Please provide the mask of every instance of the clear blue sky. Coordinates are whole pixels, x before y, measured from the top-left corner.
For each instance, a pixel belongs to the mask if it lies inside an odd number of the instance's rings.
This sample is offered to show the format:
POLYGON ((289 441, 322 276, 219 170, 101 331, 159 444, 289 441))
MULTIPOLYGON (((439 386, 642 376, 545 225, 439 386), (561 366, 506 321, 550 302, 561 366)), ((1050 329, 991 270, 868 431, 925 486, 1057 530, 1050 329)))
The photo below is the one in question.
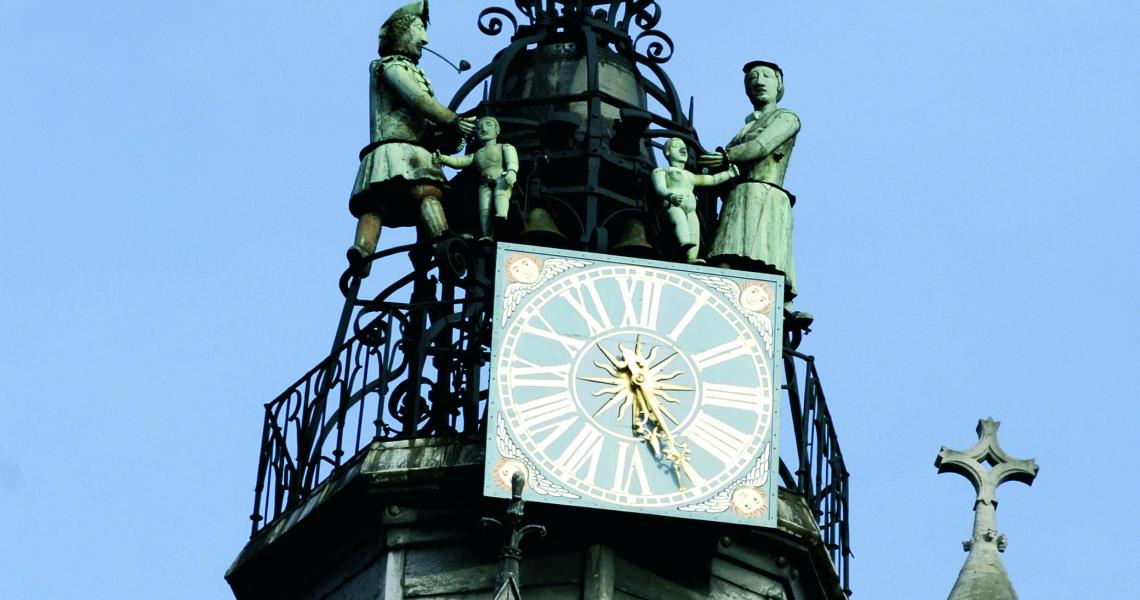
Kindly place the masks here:
MULTIPOLYGON (((696 125, 707 147, 727 142, 749 109, 741 90, 740 65, 756 57, 780 62, 787 74, 784 105, 799 112, 804 124, 786 183, 797 195, 796 238, 802 306, 818 315, 817 326, 802 348, 817 356, 852 476, 853 584, 859 599, 944 599, 965 556, 958 543, 969 536, 973 491, 961 477, 936 474, 932 462, 940 446, 968 447, 980 416, 1002 420, 1001 441, 1010 454, 1036 458, 1042 470, 1032 489, 1013 483, 999 490, 998 526, 1011 538, 1005 561, 1022 598, 1122 598, 1136 595, 1130 576, 1140 562, 1140 486, 1129 470, 1137 452, 1140 222, 1140 117, 1140 6, 1126 1, 664 2, 662 27, 678 45, 668 69, 681 94, 696 96, 696 125)), ((354 224, 345 207, 361 146, 367 142, 367 72, 380 22, 399 2, 99 2, 8 0, 0 14, 0 562, 0 598, 230 598, 222 574, 247 537, 263 405, 319 360, 331 340, 341 300, 336 287, 354 224)), ((482 65, 505 41, 479 35, 474 19, 483 2, 434 2, 432 47, 482 65)), ((462 80, 432 56, 423 60, 441 96, 449 98, 462 80)))

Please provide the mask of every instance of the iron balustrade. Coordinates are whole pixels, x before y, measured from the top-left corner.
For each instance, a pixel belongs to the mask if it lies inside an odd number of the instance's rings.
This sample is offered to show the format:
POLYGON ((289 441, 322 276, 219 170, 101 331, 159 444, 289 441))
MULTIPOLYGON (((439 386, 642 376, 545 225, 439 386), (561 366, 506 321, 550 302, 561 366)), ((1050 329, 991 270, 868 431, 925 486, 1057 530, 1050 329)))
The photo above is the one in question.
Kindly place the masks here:
POLYGON ((844 592, 850 597, 849 562, 851 555, 849 520, 849 475, 841 452, 835 427, 827 405, 813 356, 798 352, 789 344, 794 341, 798 346, 798 336, 788 339, 783 352, 786 400, 796 443, 796 470, 792 471, 782 458, 779 466, 783 485, 806 499, 814 514, 824 543, 837 570, 844 592), (802 369, 797 369, 797 363, 802 364, 802 369))
MULTIPOLYGON (((344 466, 374 441, 415 438, 481 435, 485 431, 489 357, 493 246, 454 236, 441 241, 392 248, 372 257, 373 262, 406 257, 413 269, 368 301, 355 298, 360 281, 345 274, 340 283, 347 300, 333 352, 266 405, 250 536, 310 497, 334 470, 344 466), (340 343, 351 327, 353 335, 340 343)), ((788 449, 779 466, 783 487, 805 498, 812 509, 845 591, 849 592, 848 561, 850 557, 848 475, 813 357, 793 349, 799 338, 791 333, 785 341, 783 361, 785 400, 795 440, 795 454, 788 449)))
POLYGON ((361 280, 345 275, 340 282, 346 300, 332 353, 266 406, 252 520, 252 533, 304 500, 335 470, 375 440, 387 440, 472 434, 482 431, 487 393, 483 378, 490 338, 490 246, 453 236, 435 243, 401 246, 371 256, 373 264, 403 255, 413 268, 367 302, 356 299, 361 280), (345 340, 350 325, 354 335, 345 340))

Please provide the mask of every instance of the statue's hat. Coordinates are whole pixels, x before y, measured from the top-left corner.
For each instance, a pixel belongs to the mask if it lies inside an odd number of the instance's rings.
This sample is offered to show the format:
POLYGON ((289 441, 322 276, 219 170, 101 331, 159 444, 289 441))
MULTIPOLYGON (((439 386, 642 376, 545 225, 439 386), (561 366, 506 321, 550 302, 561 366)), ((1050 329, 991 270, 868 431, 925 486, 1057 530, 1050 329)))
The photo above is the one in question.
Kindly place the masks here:
POLYGON ((777 63, 761 60, 755 60, 744 64, 743 71, 746 75, 754 68, 762 66, 770 68, 778 75, 778 87, 776 101, 778 102, 782 99, 784 94, 783 75, 782 70, 777 63))
POLYGON ((756 60, 748 62, 744 65, 743 70, 744 73, 748 73, 754 68, 760 66, 765 66, 774 70, 782 79, 783 75, 782 70, 777 63, 761 60, 756 60))
POLYGON ((380 29, 379 36, 382 47, 384 44, 383 40, 388 37, 392 26, 398 21, 406 17, 411 16, 419 17, 423 22, 425 26, 429 23, 429 11, 428 0, 417 0, 403 6, 395 11, 385 20, 380 29))
POLYGON ((423 20, 425 24, 429 22, 429 13, 428 0, 418 0, 409 3, 398 9, 385 21, 385 24, 392 21, 401 16, 406 15, 413 15, 418 16, 423 20))

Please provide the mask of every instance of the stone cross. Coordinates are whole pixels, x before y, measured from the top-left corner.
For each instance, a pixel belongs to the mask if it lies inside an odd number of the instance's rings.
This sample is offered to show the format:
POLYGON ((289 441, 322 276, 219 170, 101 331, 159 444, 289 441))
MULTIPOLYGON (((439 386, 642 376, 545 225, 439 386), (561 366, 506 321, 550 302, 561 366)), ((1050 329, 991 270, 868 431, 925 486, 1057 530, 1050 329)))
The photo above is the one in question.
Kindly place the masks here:
POLYGON ((977 428, 978 442, 969 450, 957 451, 942 447, 934 463, 940 473, 952 472, 966 477, 973 485, 977 493, 974 509, 975 513, 972 539, 963 543, 964 549, 970 553, 950 596, 950 600, 983 599, 992 600, 1017 599, 999 555, 1006 547, 1006 537, 996 531, 996 490, 1002 483, 1012 480, 1031 485, 1039 469, 1034 459, 1013 459, 1001 448, 996 437, 1000 423, 989 418, 979 421, 977 428))

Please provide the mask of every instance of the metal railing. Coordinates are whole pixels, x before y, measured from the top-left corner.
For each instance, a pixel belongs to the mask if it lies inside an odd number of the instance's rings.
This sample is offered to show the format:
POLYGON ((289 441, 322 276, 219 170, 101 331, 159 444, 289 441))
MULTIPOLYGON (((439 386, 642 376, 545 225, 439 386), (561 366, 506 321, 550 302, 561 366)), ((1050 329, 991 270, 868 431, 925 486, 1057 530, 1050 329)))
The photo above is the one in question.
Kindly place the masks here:
POLYGON ((303 500, 335 470, 373 441, 479 433, 485 421, 486 382, 484 369, 490 338, 490 247, 457 236, 433 243, 395 247, 372 257, 373 262, 406 255, 412 271, 389 285, 372 300, 360 301, 355 298, 360 281, 347 275, 340 282, 347 301, 331 354, 266 405, 252 519, 252 534, 303 500), (341 343, 351 322, 353 336, 341 343))
POLYGON ((813 356, 805 355, 785 345, 784 352, 785 389, 790 409, 790 416, 796 442, 796 459, 798 466, 794 472, 781 459, 780 471, 784 486, 805 498, 812 509, 824 543, 830 554, 845 593, 850 596, 849 560, 852 555, 849 526, 849 475, 840 448, 835 426, 828 409, 813 356), (797 369, 797 362, 802 364, 802 369, 797 369))
MULTIPOLYGON (((346 276, 341 286, 348 300, 339 335, 346 333, 349 321, 355 334, 266 406, 257 476, 251 536, 307 498, 331 473, 354 458, 373 441, 478 434, 485 428, 490 334, 492 252, 490 247, 456 237, 445 241, 394 248, 377 255, 374 260, 407 255, 414 270, 396 281, 370 301, 354 300, 356 281, 346 276), (392 299, 402 295, 411 295, 407 302, 392 299)), ((850 557, 848 474, 813 358, 792 348, 799 338, 789 335, 784 350, 784 385, 795 442, 794 465, 780 460, 782 486, 805 498, 812 510, 845 591, 849 594, 848 562, 850 557)))

